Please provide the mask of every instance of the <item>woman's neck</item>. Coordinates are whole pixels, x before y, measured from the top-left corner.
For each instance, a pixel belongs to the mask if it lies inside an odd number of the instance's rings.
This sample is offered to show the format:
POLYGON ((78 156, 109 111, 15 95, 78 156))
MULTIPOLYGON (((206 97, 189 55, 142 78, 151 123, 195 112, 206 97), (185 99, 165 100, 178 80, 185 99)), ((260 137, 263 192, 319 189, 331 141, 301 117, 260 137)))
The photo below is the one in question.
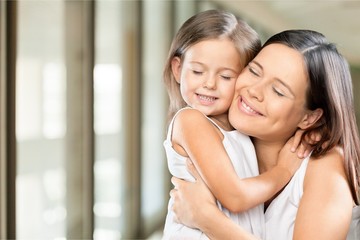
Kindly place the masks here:
POLYGON ((277 163, 278 158, 280 150, 281 150, 285 143, 281 142, 270 142, 257 139, 253 138, 252 140, 255 147, 258 163, 259 168, 259 172, 260 174, 274 167, 277 163))

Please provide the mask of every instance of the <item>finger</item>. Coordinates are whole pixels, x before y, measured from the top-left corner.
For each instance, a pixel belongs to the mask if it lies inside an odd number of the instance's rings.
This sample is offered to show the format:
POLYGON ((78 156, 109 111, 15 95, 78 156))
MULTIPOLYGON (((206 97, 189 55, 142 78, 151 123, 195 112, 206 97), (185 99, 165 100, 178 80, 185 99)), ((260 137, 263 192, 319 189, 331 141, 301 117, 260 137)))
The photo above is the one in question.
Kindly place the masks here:
POLYGON ((320 141, 321 139, 321 134, 319 132, 315 132, 312 136, 313 136, 312 139, 314 142, 315 143, 320 141))
POLYGON ((177 193, 177 189, 172 189, 169 194, 171 194, 169 195, 173 198, 175 198, 175 196, 177 193))
POLYGON ((303 130, 297 130, 295 133, 294 138, 293 136, 293 141, 291 147, 291 151, 293 152, 297 151, 296 150, 299 146, 301 142, 303 132, 305 131, 303 130))
POLYGON ((313 145, 317 143, 321 140, 321 134, 318 132, 314 130, 315 131, 312 131, 308 134, 306 136, 306 142, 309 144, 313 145))
POLYGON ((304 153, 306 150, 306 146, 304 144, 300 144, 300 146, 299 146, 297 151, 297 155, 299 158, 303 158, 304 157, 304 153))
POLYGON ((310 155, 310 150, 307 149, 304 153, 303 156, 304 158, 310 155))
POLYGON ((313 145, 315 144, 319 141, 317 140, 319 136, 318 137, 317 133, 311 133, 309 137, 308 137, 306 141, 309 142, 307 143, 313 145))
POLYGON ((181 179, 174 177, 172 177, 171 180, 172 184, 173 184, 175 189, 178 188, 181 182, 181 179))
POLYGON ((304 137, 304 142, 310 144, 314 144, 315 138, 315 136, 313 134, 309 133, 310 134, 306 134, 304 137))
POLYGON ((325 141, 322 145, 322 149, 324 149, 328 147, 329 143, 329 141, 325 141))

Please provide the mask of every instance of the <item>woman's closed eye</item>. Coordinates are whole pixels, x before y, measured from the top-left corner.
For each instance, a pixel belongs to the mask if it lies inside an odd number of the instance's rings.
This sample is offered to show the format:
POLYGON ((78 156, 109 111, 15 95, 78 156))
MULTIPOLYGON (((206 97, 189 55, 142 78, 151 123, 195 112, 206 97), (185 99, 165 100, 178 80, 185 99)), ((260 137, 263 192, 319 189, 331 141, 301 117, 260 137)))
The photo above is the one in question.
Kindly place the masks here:
POLYGON ((248 68, 250 73, 258 77, 260 76, 260 74, 257 70, 250 66, 248 68))

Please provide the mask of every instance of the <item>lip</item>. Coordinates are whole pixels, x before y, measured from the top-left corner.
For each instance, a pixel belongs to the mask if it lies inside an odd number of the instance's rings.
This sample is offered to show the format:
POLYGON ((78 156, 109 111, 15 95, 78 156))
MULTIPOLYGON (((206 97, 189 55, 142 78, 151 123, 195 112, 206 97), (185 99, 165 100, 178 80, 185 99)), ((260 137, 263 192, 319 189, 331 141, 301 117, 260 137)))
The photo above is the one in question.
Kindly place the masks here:
POLYGON ((241 96, 240 95, 238 102, 238 106, 240 110, 248 115, 255 116, 265 116, 261 113, 250 104, 246 99, 241 96))

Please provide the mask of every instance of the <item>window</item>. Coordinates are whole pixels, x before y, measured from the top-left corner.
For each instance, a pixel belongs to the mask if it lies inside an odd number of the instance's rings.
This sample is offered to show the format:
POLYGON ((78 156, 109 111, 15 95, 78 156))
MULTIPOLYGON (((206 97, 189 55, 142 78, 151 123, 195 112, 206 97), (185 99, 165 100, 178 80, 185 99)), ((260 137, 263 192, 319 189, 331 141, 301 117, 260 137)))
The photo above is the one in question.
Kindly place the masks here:
POLYGON ((60 239, 65 236, 66 219, 65 188, 66 177, 65 166, 65 150, 64 139, 66 132, 66 77, 64 56, 64 3, 60 1, 19 1, 18 6, 18 31, 16 73, 16 117, 17 161, 16 194, 16 216, 17 238, 22 239, 28 238, 39 239, 60 239))
POLYGON ((126 183, 126 179, 124 173, 125 169, 124 140, 124 131, 122 103, 123 99, 123 76, 121 58, 123 51, 120 40, 123 32, 121 25, 121 8, 123 7, 121 1, 98 1, 96 5, 95 34, 95 54, 94 85, 94 118, 95 140, 95 162, 94 166, 95 194, 94 210, 95 218, 95 226, 94 239, 121 239, 124 227, 124 188, 126 183))
POLYGON ((46 1, 22 1, 0 1, 1 96, 0 100, 1 122, 0 128, 1 166, 1 181, 1 193, 8 193, 1 200, 1 227, 1 237, 5 239, 14 236, 18 239, 122 239, 145 238, 162 226, 167 209, 168 193, 171 185, 162 143, 165 137, 168 98, 162 82, 162 71, 178 16, 183 18, 195 4, 166 1, 66 1, 62 0, 46 1), (11 29, 17 34, 16 41, 9 43, 5 40, 12 40, 11 29), (177 6, 181 6, 181 13, 174 14, 177 6), (15 207, 10 204, 15 197, 15 207), (10 71, 16 68, 16 76, 10 71), (10 175, 16 172, 13 180, 10 175))

